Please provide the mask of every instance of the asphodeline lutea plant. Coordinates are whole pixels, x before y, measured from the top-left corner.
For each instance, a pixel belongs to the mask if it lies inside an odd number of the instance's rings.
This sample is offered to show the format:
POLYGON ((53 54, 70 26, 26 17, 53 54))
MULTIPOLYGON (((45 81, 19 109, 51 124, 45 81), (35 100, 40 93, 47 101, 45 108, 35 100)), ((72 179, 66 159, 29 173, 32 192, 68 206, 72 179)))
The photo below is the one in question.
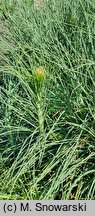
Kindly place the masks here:
POLYGON ((42 67, 37 67, 33 72, 33 78, 34 88, 36 99, 36 106, 38 119, 39 125, 39 129, 40 135, 42 138, 43 140, 45 131, 44 128, 45 112, 44 107, 45 109, 45 87, 46 73, 45 69, 42 67))

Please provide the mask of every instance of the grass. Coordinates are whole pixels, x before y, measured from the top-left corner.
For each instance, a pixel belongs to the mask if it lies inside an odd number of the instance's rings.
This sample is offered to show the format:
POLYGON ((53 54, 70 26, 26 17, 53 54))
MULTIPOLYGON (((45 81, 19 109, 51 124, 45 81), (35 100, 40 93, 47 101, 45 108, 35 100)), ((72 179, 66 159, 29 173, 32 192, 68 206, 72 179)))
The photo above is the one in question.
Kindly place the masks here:
POLYGON ((18 1, 13 3, 12 7, 7 6, 5 1, 2 2, 3 6, 1 20, 0 22, 4 22, 7 29, 0 36, 0 59, 1 63, 0 70, 0 103, 1 107, 0 116, 0 171, 1 175, 0 180, 0 199, 72 199, 91 200, 95 198, 95 38, 95 28, 94 24, 95 18, 95 4, 93 0, 56 0, 52 0, 40 7, 34 7, 33 2, 18 1))

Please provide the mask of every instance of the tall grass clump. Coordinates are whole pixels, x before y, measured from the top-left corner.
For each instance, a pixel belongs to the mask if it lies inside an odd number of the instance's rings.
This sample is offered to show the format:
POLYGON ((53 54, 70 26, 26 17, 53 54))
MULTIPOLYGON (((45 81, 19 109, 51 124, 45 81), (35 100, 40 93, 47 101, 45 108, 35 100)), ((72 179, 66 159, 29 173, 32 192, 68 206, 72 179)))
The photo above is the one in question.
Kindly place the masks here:
POLYGON ((6 2, 4 2, 3 14, 0 23, 4 23, 4 27, 0 35, 0 59, 1 63, 0 70, 0 103, 1 107, 0 116, 0 171, 1 175, 0 188, 0 198, 3 199, 95 199, 95 2, 92 0, 51 0, 45 1, 42 5, 38 6, 32 1, 20 1, 15 2, 11 10, 6 6, 6 2))

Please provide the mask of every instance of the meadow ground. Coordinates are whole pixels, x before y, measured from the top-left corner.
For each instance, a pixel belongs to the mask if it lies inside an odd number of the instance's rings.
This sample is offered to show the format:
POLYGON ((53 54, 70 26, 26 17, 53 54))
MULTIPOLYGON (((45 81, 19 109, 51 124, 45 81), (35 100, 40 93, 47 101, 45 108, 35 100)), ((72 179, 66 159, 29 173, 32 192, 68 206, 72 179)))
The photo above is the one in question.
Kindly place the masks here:
POLYGON ((2 1, 0 3, 0 108, 0 199, 69 199, 95 199, 95 0, 50 0, 46 3, 42 4, 41 7, 36 7, 31 0, 25 1, 20 0, 18 1, 2 1))

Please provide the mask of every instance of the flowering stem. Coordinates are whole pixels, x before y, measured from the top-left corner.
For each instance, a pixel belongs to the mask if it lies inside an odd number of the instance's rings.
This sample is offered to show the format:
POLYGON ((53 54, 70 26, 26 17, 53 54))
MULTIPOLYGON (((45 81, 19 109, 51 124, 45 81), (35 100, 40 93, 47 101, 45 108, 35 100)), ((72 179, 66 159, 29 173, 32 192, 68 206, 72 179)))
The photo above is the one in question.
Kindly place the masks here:
POLYGON ((37 104, 36 102, 37 110, 38 118, 39 126, 40 138, 41 138, 39 142, 40 150, 39 165, 40 166, 42 162, 44 152, 45 142, 45 138, 44 140, 45 136, 44 123, 44 119, 43 106, 44 105, 43 102, 42 96, 40 91, 40 94, 37 94, 37 104))
POLYGON ((34 82, 35 86, 35 90, 36 98, 37 99, 36 102, 37 111, 39 126, 40 134, 43 140, 44 134, 44 120, 43 105, 44 107, 43 98, 44 90, 45 80, 45 76, 46 78, 45 73, 45 69, 42 67, 38 67, 33 73, 34 82))
POLYGON ((36 102, 37 107, 38 119, 39 123, 40 135, 42 135, 43 137, 44 131, 44 119, 43 108, 43 104, 41 95, 38 94, 37 97, 37 104, 36 102))

